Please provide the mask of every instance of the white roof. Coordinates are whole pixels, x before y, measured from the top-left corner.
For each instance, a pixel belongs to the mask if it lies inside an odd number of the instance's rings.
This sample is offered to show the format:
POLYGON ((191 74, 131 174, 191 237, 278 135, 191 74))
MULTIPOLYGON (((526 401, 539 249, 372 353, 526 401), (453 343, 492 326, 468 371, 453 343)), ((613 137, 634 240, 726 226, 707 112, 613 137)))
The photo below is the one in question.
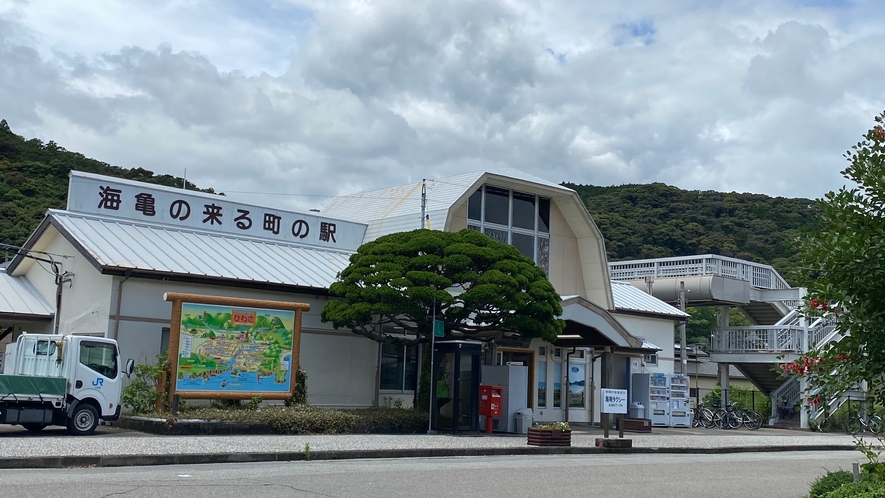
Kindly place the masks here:
POLYGON ((138 273, 153 274, 175 274, 180 276, 214 278, 310 288, 326 289, 337 279, 337 274, 349 264, 350 252, 304 246, 295 244, 192 230, 174 229, 164 226, 101 217, 64 211, 50 210, 44 223, 34 234, 40 234, 48 222, 91 259, 94 265, 102 270, 124 271, 128 269, 138 273))
POLYGON ((615 309, 619 311, 632 311, 650 313, 662 315, 671 316, 675 319, 688 318, 690 315, 664 302, 626 282, 617 281, 611 280, 611 286, 615 309))
POLYGON ((51 318, 54 314, 54 307, 49 304, 29 281, 24 277, 14 277, 7 274, 5 270, 0 269, 0 316, 7 315, 18 315, 24 318, 28 315, 34 318, 51 318))
MULTIPOLYGON (((370 241, 387 234, 423 228, 421 217, 421 182, 416 182, 411 184, 334 198, 322 212, 324 215, 363 222, 369 224, 364 241, 370 241)), ((426 205, 425 213, 430 217, 430 229, 444 230, 450 207, 464 196, 471 195, 484 175, 493 175, 486 183, 494 184, 494 175, 507 180, 528 182, 571 193, 571 189, 556 184, 521 171, 509 168, 498 168, 491 170, 474 172, 448 177, 427 180, 426 205)))

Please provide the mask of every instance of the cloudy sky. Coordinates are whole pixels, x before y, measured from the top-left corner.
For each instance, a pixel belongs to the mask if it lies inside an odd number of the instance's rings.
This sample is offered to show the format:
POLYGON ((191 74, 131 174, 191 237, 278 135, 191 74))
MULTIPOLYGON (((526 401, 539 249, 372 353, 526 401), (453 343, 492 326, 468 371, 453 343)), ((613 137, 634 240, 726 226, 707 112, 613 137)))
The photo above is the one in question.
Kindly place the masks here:
POLYGON ((871 126, 873 117, 885 108, 885 2, 878 0, 477 0, 305 0, 0 0, 0 114, 17 134, 55 141, 68 149, 114 164, 180 176, 238 198, 299 208, 322 207, 334 196, 501 166, 517 168, 549 180, 599 185, 662 182, 684 188, 815 198, 842 186, 843 152, 871 126), (279 194, 276 198, 239 192, 279 194))

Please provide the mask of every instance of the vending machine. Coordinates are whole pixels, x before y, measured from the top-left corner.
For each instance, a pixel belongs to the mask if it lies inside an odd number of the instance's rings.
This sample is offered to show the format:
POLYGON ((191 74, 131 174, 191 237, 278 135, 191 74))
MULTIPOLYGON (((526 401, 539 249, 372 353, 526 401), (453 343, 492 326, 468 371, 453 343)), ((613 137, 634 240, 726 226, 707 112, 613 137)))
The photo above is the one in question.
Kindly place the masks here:
POLYGON ((669 392, 670 380, 668 374, 660 373, 634 373, 632 377, 631 402, 641 402, 645 407, 646 418, 651 420, 652 425, 666 427, 670 425, 670 409, 669 392))
POLYGON ((670 380, 669 387, 670 403, 670 418, 669 425, 672 427, 691 427, 691 409, 689 393, 689 381, 688 377, 682 374, 673 374, 669 376, 670 380))

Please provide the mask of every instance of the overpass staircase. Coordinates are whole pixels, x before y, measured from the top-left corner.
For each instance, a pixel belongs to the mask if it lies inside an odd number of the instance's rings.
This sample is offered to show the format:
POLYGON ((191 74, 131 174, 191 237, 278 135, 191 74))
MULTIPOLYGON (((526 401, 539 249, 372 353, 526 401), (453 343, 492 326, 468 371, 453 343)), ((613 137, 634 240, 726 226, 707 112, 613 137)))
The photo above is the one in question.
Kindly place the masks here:
MULTIPOLYGON (((798 310, 805 295, 805 289, 792 287, 770 266, 717 255, 698 256, 625 261, 609 263, 610 279, 628 282, 639 288, 672 305, 738 307, 754 325, 742 327, 728 326, 727 321, 719 322, 721 326, 711 332, 710 361, 733 365, 761 391, 772 398, 772 419, 776 418, 776 409, 781 399, 786 399, 789 407, 802 402, 804 398, 799 380, 794 377, 784 379, 778 367, 780 363, 794 360, 804 353, 841 338, 835 331, 834 321, 826 317, 809 322, 798 310)), ((803 427, 807 423, 803 414, 803 427)))

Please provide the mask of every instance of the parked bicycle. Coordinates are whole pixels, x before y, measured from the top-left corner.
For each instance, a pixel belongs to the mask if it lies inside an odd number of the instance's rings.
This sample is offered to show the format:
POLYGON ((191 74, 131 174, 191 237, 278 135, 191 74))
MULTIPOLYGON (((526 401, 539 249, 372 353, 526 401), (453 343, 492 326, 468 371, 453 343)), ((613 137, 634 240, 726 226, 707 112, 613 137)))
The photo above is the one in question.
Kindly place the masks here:
POLYGON ((714 412, 710 409, 704 406, 701 401, 694 410, 693 408, 692 427, 699 427, 710 428, 714 426, 714 412))
POLYGON ((844 427, 847 433, 854 434, 862 432, 870 432, 878 435, 885 427, 882 420, 879 416, 874 414, 875 415, 866 415, 850 416, 846 422, 844 427))
POLYGON ((713 417, 713 422, 715 426, 723 429, 737 429, 743 426, 750 430, 758 430, 764 423, 764 417, 758 412, 750 410, 743 410, 737 407, 736 403, 729 403, 726 407, 718 410, 713 417))

